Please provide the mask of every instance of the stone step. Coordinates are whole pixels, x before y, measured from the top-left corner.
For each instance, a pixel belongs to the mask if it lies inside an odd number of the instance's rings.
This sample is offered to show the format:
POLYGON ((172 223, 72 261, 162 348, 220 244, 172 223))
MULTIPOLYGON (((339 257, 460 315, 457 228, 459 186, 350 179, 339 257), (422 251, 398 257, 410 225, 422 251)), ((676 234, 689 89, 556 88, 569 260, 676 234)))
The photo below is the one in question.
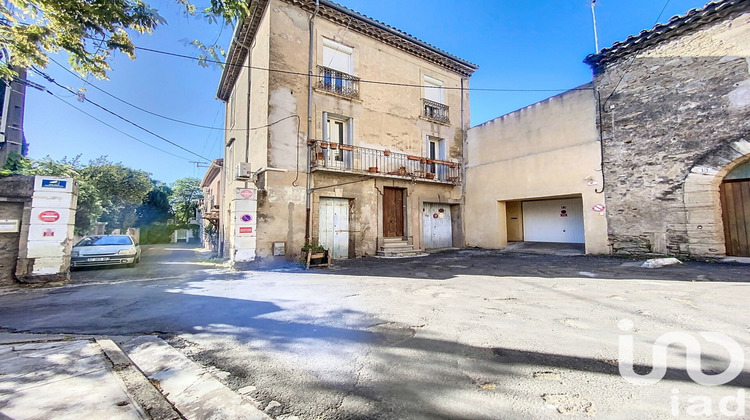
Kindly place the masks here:
POLYGON ((384 243, 382 247, 380 248, 384 248, 403 247, 411 247, 413 246, 409 245, 407 241, 403 241, 401 242, 394 242, 384 243))
POLYGON ((379 251, 375 254, 378 256, 385 257, 401 257, 414 256, 418 256, 423 254, 422 250, 409 248, 408 250, 398 250, 400 251, 384 250, 379 251))
POLYGON ((400 242, 405 242, 406 240, 402 237, 387 237, 383 238, 383 240, 384 243, 400 242))

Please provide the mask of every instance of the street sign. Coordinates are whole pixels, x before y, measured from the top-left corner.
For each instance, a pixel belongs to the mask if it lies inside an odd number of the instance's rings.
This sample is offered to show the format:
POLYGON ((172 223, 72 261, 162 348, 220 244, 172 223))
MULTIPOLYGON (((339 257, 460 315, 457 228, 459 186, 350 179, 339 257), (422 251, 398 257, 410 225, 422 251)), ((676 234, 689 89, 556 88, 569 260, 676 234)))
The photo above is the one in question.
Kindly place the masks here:
POLYGON ((42 179, 41 183, 41 187, 46 188, 66 189, 67 185, 67 181, 65 180, 53 179, 42 179))
POLYGON ((252 215, 248 214, 245 214, 241 216, 241 220, 244 222, 252 222, 253 220, 253 219, 252 215))
POLYGON ((243 189, 240 193, 240 195, 244 198, 248 199, 253 197, 253 191, 249 189, 243 189))
POLYGON ((41 221, 48 223, 52 223, 57 221, 60 219, 60 215, 57 211, 48 210, 40 213, 38 217, 41 221))
POLYGON ((605 206, 602 204, 597 204, 591 208, 593 209, 592 210, 596 212, 601 212, 605 210, 605 206))

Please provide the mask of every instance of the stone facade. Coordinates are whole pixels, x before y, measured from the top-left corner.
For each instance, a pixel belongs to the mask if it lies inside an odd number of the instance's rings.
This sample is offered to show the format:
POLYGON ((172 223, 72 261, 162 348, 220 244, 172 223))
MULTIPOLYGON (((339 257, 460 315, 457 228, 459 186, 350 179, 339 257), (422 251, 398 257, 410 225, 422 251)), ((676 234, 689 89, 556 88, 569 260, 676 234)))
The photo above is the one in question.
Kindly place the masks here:
POLYGON ((319 242, 319 204, 322 198, 349 200, 348 257, 374 255, 383 236, 383 187, 397 188, 404 193, 404 237, 412 237, 414 247, 421 248, 423 203, 443 203, 457 208, 455 246, 463 245, 460 211, 462 196, 460 167, 463 153, 463 134, 469 123, 467 79, 477 67, 330 1, 321 0, 318 11, 314 0, 265 0, 256 2, 250 17, 238 28, 228 54, 230 62, 222 76, 217 96, 227 103, 226 137, 222 189, 222 239, 226 256, 234 261, 243 247, 251 247, 254 258, 273 258, 274 243, 285 242, 287 257, 298 257, 309 225, 310 242, 319 242), (418 158, 428 157, 428 138, 440 140, 438 164, 445 166, 434 179, 428 178, 418 158), (441 118, 425 117, 425 80, 441 82, 442 102, 435 106, 441 118), (240 189, 257 190, 257 213, 239 214, 236 192, 240 189), (329 68, 337 65, 323 59, 332 49, 348 56, 350 68, 345 72, 329 68), (256 224, 253 237, 238 238, 238 228, 243 226, 242 216, 256 224), (240 163, 249 163, 254 176, 238 180, 236 169, 240 163), (327 142, 347 145, 351 150, 328 149, 327 142), (313 79, 307 78, 309 52, 312 52, 313 79), (333 140, 335 126, 347 140, 333 140), (308 104, 309 82, 313 84, 310 108, 308 104), (307 197, 307 173, 310 172, 310 193, 307 197), (372 81, 387 81, 401 86, 378 84, 372 81), (439 176, 452 170, 458 176, 439 176))
POLYGON ((750 159, 750 5, 745 1, 725 1, 715 3, 642 34, 587 58, 595 73, 595 86, 600 97, 604 179, 610 245, 614 253, 651 253, 716 257, 725 255, 724 236, 719 188, 724 176, 733 168, 750 159))

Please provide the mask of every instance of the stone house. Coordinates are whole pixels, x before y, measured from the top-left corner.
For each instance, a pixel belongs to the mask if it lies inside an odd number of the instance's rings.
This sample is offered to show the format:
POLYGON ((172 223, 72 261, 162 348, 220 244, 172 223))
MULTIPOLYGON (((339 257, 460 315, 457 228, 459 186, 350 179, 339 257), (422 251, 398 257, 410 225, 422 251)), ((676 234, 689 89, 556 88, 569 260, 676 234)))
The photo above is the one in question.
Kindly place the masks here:
POLYGON ((467 133, 466 159, 466 245, 486 248, 504 248, 511 242, 546 242, 582 244, 586 253, 609 253, 604 201, 602 193, 601 150, 598 132, 596 128, 597 103, 592 84, 588 84, 545 100, 471 128, 467 133))
POLYGON ((464 133, 469 124, 468 79, 478 67, 403 32, 327 0, 253 0, 248 17, 236 29, 216 96, 226 103, 226 135, 224 159, 221 241, 224 245, 224 255, 237 263, 280 255, 296 257, 307 240, 325 246, 335 258, 416 251, 426 249, 464 245, 462 175, 464 133))
POLYGON ((200 216, 199 223, 200 228, 199 231, 203 247, 216 253, 221 255, 222 251, 218 239, 218 232, 221 225, 221 204, 223 192, 221 186, 221 182, 223 175, 223 159, 215 159, 209 166, 200 184, 203 194, 203 198, 198 204, 197 212, 200 216))
POLYGON ((594 71, 594 83, 600 102, 599 128, 602 135, 602 152, 609 241, 614 253, 656 253, 707 257, 750 256, 750 86, 750 2, 742 0, 723 0, 709 3, 703 8, 672 18, 668 23, 656 26, 585 59, 594 71))

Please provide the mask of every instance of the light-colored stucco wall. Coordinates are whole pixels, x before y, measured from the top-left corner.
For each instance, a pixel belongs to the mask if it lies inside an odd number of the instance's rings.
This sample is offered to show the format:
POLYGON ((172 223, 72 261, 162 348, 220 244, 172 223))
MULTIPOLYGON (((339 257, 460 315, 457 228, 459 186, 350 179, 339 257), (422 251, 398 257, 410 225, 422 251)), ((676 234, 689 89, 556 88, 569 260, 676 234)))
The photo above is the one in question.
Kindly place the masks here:
POLYGON ((600 150, 596 121, 596 102, 593 91, 586 85, 540 102, 469 129, 467 136, 466 202, 465 217, 467 246, 490 248, 504 248, 507 244, 506 202, 545 198, 582 197, 584 209, 585 245, 586 253, 608 253, 606 219, 603 212, 596 212, 591 209, 597 204, 604 204, 604 196, 596 192, 602 186, 600 150))
MULTIPOLYGON (((283 171, 267 171, 259 180, 257 240, 257 256, 263 258, 272 256, 273 242, 286 241, 287 256, 297 256, 304 241, 306 215, 305 192, 307 147, 309 14, 281 0, 270 0, 256 39, 252 41, 253 52, 252 65, 272 69, 267 74, 267 85, 258 85, 254 75, 250 104, 251 126, 272 125, 252 132, 250 156, 254 171, 261 168, 256 163, 255 153, 266 158, 265 166, 283 171), (267 54, 267 65, 259 63, 257 48, 267 54), (254 147, 266 140, 266 150, 254 147), (265 121, 256 121, 257 115, 265 115, 265 121)), ((448 70, 364 35, 348 30, 343 26, 319 17, 315 19, 313 72, 316 76, 322 61, 322 41, 325 37, 353 48, 354 75, 365 81, 385 81, 421 86, 425 75, 444 81, 444 101, 450 108, 450 124, 440 124, 421 118, 423 88, 384 85, 361 82, 359 99, 344 98, 315 88, 313 95, 311 139, 322 139, 323 112, 353 119, 353 145, 416 155, 425 156, 427 135, 446 140, 446 160, 462 161, 461 75, 448 70)), ((317 204, 321 196, 344 196, 354 200, 351 233, 355 238, 353 256, 375 254, 378 235, 382 235, 382 202, 376 186, 386 182, 379 179, 318 191, 311 198, 311 238, 317 240, 317 204)), ((461 186, 390 180, 389 184, 409 188, 407 223, 407 236, 414 236, 415 247, 421 246, 421 202, 450 202, 458 205, 461 201, 461 186)), ((361 175, 334 175, 315 172, 312 179, 312 187, 317 188, 358 179, 361 175)), ((227 172, 243 157, 244 132, 233 129, 227 137, 236 137, 234 159, 226 164, 227 172)), ((247 77, 244 69, 237 82, 237 109, 241 110, 241 85, 247 77)), ((469 124, 468 91, 464 91, 464 128, 469 124)))

